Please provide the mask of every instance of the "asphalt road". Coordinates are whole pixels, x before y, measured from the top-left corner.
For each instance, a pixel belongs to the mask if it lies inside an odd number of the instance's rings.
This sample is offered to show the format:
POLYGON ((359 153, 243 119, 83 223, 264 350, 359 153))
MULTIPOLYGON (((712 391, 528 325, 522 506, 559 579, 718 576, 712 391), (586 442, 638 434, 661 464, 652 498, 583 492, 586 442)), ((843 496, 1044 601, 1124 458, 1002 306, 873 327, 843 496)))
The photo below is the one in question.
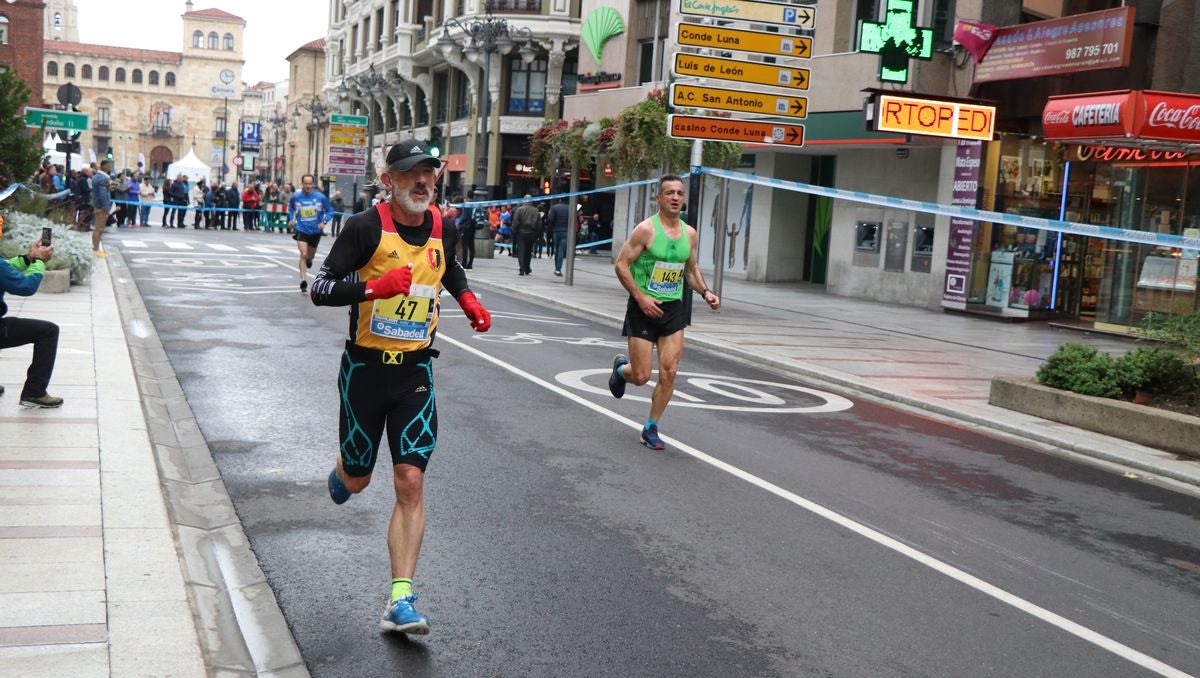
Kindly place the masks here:
POLYGON ((661 425, 669 450, 652 453, 637 442, 650 387, 632 388, 621 402, 610 398, 603 384, 612 355, 624 345, 617 330, 483 289, 477 290, 494 317, 492 332, 475 335, 452 300, 445 298, 435 375, 441 433, 427 478, 428 526, 415 584, 434 633, 412 640, 378 633, 389 580, 384 536, 393 498, 387 475, 341 508, 330 503, 324 484, 337 444, 337 364, 347 325, 345 309, 317 308, 297 291, 293 242, 282 235, 149 230, 107 236, 125 255, 257 555, 314 676, 1129 676, 1200 674, 1200 499, 862 399, 847 399, 783 376, 694 351, 685 354, 678 394, 661 425))

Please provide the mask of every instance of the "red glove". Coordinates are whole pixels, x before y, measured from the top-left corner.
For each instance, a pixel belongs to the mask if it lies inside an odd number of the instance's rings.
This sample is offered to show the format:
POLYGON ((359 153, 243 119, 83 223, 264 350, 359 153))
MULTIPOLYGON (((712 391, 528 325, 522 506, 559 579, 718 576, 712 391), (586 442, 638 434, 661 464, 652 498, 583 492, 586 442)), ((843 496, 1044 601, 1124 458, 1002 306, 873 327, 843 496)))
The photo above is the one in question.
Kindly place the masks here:
POLYGON ((412 280, 411 264, 406 267, 390 269, 379 279, 366 282, 365 296, 367 300, 384 299, 409 293, 412 280))
POLYGON ((485 332, 490 328, 491 322, 491 318, 490 314, 479 302, 473 292, 467 291, 462 294, 458 299, 458 303, 471 323, 472 327, 478 332, 485 332))

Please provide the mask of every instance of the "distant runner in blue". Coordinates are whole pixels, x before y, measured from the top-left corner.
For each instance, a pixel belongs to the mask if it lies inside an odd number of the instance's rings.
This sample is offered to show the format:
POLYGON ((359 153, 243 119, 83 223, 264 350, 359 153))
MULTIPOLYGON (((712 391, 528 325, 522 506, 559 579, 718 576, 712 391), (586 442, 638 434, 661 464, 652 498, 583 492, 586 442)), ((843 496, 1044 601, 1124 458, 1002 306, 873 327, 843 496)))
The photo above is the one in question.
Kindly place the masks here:
POLYGON ((302 191, 293 195, 288 207, 288 223, 295 231, 293 237, 296 241, 300 255, 299 266, 300 290, 303 294, 308 288, 307 275, 308 269, 312 267, 317 248, 326 226, 332 219, 334 212, 332 205, 326 196, 315 188, 315 177, 311 174, 305 174, 302 178, 302 191))

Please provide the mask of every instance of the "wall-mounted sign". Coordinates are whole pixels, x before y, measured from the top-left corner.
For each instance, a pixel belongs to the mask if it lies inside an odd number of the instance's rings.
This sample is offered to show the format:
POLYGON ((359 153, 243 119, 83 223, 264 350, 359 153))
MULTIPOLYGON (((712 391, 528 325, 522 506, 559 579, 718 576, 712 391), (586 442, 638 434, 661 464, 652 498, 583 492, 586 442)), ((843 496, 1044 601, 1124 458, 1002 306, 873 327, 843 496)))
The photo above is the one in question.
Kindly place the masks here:
POLYGON ((725 141, 793 146, 803 146, 804 126, 797 124, 783 124, 724 118, 711 118, 673 114, 669 116, 668 129, 671 137, 717 141, 725 141))
POLYGON ((748 91, 741 89, 729 89, 673 83, 671 87, 671 101, 674 106, 688 108, 697 108, 759 114, 782 117, 804 118, 807 114, 807 98, 801 97, 778 95, 748 91))
POLYGON ((930 28, 916 26, 916 0, 887 0, 886 19, 883 23, 871 22, 862 22, 859 43, 860 51, 879 54, 878 78, 883 82, 906 83, 909 77, 908 61, 913 58, 925 60, 932 60, 933 35, 930 28))
POLYGON ((1188 160, 1192 155, 1184 151, 1171 151, 1151 149, 1094 145, 1071 145, 1068 156, 1069 160, 1083 162, 1090 162, 1149 163, 1180 162, 1188 160))
POLYGON ((1138 140, 1168 142, 1190 145, 1200 144, 1200 95, 1154 91, 1127 90, 1123 91, 1049 97, 1043 112, 1043 130, 1048 140, 1094 140, 1113 139, 1125 142, 1138 140))
POLYGON ((712 48, 795 58, 810 58, 812 50, 812 39, 808 37, 783 35, 777 32, 754 31, 694 24, 680 23, 677 27, 677 43, 684 46, 712 48))
POLYGON ((581 37, 597 65, 601 64, 603 48, 607 41, 625 31, 625 25, 618 11, 611 7, 599 7, 591 12, 584 20, 581 26, 581 37))
POLYGON ((1135 7, 1128 6, 1026 24, 999 28, 985 58, 975 66, 974 83, 1056 75, 1092 70, 1128 67, 1130 62, 1135 7))
POLYGON ((620 86, 621 74, 619 73, 597 72, 599 73, 588 73, 577 77, 577 87, 579 91, 589 91, 603 89, 615 88, 620 86))
POLYGON ((695 76, 801 90, 807 90, 809 86, 809 70, 731 59, 676 53, 674 71, 677 75, 695 76))
POLYGON ((744 21, 756 23, 780 25, 812 30, 815 26, 816 9, 808 5, 785 4, 760 0, 680 0, 680 14, 730 20, 744 21))
POLYGON ((989 141, 994 137, 996 107, 964 102, 878 93, 871 111, 874 131, 989 141))

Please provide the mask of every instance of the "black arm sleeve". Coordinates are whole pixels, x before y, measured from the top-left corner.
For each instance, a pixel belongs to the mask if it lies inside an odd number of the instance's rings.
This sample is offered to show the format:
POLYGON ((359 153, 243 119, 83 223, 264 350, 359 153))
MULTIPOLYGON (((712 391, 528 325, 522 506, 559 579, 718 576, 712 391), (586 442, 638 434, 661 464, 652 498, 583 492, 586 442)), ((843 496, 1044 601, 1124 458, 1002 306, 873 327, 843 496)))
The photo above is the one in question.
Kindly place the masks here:
POLYGON ((310 298, 316 306, 347 306, 364 301, 366 284, 358 279, 358 270, 367 264, 378 246, 381 232, 376 211, 372 210, 349 217, 339 237, 334 240, 329 253, 310 289, 310 298), (370 223, 373 216, 376 223, 370 223))
POLYGON ((447 268, 442 280, 443 287, 456 299, 469 289, 465 272, 455 254, 459 237, 456 228, 443 228, 442 239, 447 261, 447 268))

